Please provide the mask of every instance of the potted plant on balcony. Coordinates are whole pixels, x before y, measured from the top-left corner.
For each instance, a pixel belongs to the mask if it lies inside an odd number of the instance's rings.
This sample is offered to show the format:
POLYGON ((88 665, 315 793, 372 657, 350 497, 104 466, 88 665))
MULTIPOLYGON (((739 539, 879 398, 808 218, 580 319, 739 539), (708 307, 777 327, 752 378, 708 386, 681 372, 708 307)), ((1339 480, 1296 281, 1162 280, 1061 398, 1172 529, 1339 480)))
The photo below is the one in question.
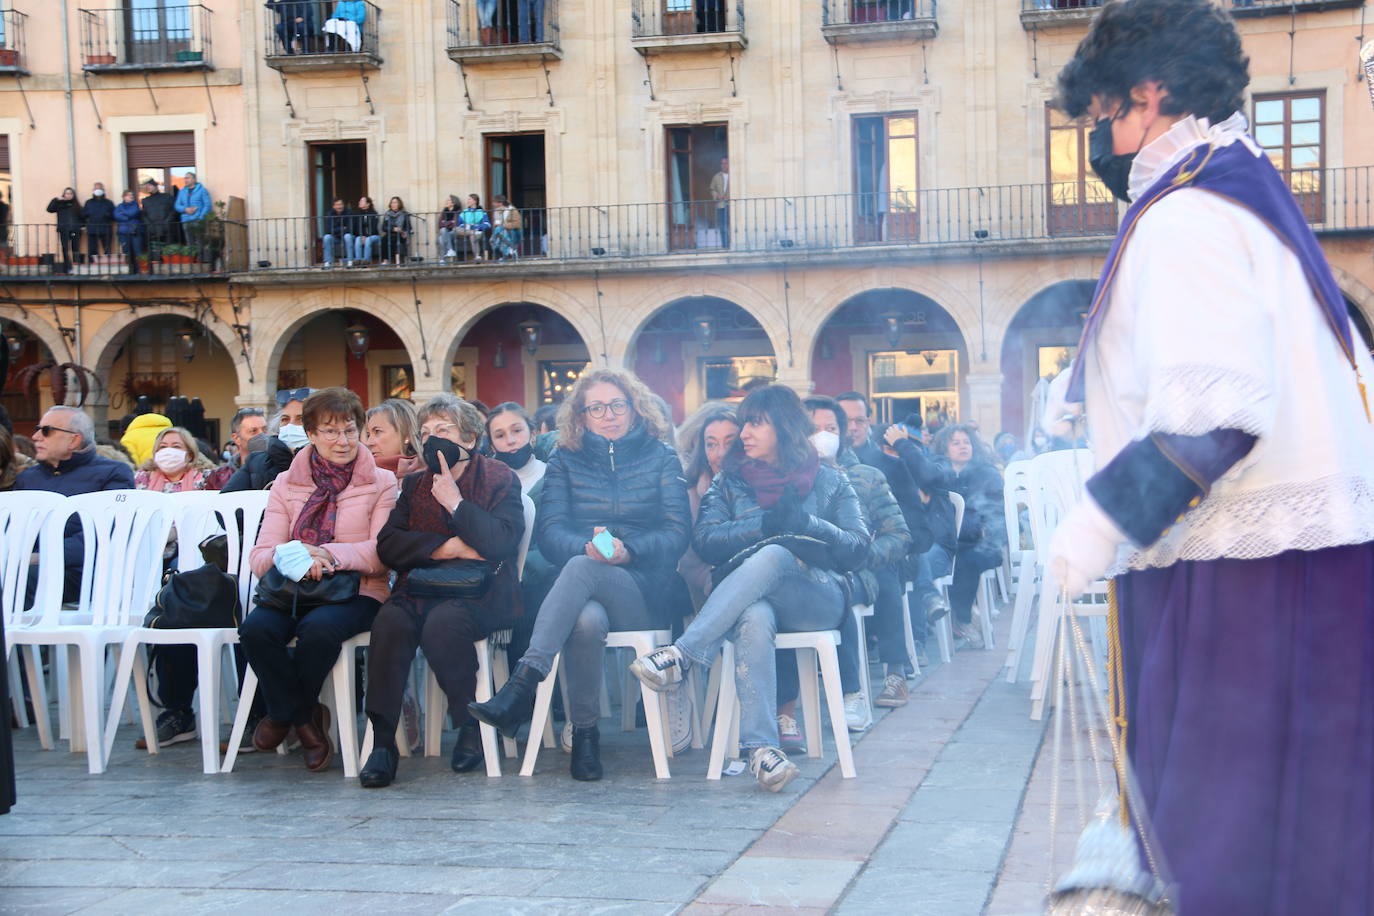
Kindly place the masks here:
POLYGON ((95 66, 114 65, 117 61, 116 55, 110 54, 87 54, 85 57, 85 67, 95 66))
POLYGON ((17 49, 0 47, 0 67, 14 68, 19 66, 19 54, 17 49))
POLYGON ((181 63, 201 62, 205 59, 203 52, 198 50, 181 50, 176 52, 175 58, 176 62, 181 63))

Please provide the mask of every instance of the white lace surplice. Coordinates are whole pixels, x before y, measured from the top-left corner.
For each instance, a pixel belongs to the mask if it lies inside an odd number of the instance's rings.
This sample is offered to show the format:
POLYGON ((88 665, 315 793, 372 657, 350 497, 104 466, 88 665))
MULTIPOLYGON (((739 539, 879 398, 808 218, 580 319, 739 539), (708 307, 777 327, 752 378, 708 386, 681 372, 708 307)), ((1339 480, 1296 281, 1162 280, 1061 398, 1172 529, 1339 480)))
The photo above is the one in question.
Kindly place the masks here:
MULTIPOLYGON (((1096 463, 1101 468, 1131 441, 1156 432, 1195 435, 1222 428, 1240 429, 1259 438, 1254 450, 1214 484, 1208 497, 1153 546, 1121 557, 1128 568, 1164 567, 1180 560, 1268 557, 1292 549, 1312 550, 1374 540, 1374 426, 1367 421, 1354 374, 1293 253, 1251 212, 1204 190, 1186 189, 1171 194, 1145 212, 1121 256, 1103 325, 1087 352, 1086 403, 1096 463)), ((1138 194, 1201 142, 1243 142, 1255 153, 1240 116, 1214 126, 1190 117, 1141 152, 1132 173, 1132 192, 1138 194)), ((1374 367, 1355 333, 1357 359, 1366 382, 1374 380, 1374 367)))

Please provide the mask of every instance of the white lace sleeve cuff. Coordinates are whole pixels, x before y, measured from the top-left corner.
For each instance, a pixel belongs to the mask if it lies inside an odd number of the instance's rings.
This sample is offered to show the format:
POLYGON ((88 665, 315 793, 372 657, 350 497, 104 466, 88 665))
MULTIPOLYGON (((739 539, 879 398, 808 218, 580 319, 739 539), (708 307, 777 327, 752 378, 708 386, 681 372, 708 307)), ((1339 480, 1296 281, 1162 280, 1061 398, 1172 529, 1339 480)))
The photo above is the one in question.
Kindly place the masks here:
POLYGON ((1185 435, 1201 435, 1217 429, 1236 429, 1258 437, 1266 436, 1271 430, 1274 405, 1273 394, 1268 384, 1260 378, 1226 367, 1202 364, 1166 366, 1156 371, 1151 381, 1145 411, 1146 432, 1185 435))

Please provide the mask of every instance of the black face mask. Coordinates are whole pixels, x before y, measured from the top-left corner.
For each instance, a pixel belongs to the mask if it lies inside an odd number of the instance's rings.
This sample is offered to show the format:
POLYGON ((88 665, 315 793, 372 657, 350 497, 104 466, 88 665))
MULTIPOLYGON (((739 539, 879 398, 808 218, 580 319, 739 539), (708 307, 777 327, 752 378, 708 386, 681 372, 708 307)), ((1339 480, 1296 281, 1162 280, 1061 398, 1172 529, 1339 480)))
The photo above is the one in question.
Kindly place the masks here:
POLYGON ((532 445, 528 444, 513 452, 494 452, 494 457, 501 461, 514 470, 524 467, 529 461, 533 454, 532 445))
POLYGON ((442 473, 438 457, 442 454, 450 469, 472 455, 471 450, 448 439, 433 434, 424 444, 422 454, 428 469, 433 473, 437 474, 442 473))
POLYGON ((1101 118, 1090 133, 1089 148, 1089 157, 1092 168, 1102 182, 1116 198, 1127 203, 1131 202, 1129 194, 1130 176, 1135 154, 1118 155, 1113 153, 1113 140, 1111 128, 1112 118, 1101 118))

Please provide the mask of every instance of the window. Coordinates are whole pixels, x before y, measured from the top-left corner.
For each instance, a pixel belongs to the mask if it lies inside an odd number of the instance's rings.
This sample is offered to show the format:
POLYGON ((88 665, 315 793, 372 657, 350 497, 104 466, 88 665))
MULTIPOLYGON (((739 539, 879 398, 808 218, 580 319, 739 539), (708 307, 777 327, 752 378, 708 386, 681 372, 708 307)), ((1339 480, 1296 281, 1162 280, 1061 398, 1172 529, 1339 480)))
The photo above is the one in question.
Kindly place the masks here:
POLYGON ((700 357, 703 386, 706 400, 717 400, 740 401, 750 390, 771 383, 776 379, 777 361, 775 357, 751 356, 733 357, 700 357))
POLYGON ((729 247, 730 223, 730 199, 734 197, 728 165, 728 128, 724 123, 694 126, 666 127, 668 223, 670 246, 673 250, 729 247))
POLYGON ((854 152, 855 234, 858 242, 913 240, 919 237, 918 201, 917 118, 915 113, 855 117, 853 131, 854 152))
MULTIPOLYGON (((2 198, 0 209, 0 227, 8 224, 10 220, 10 206, 12 202, 12 191, 10 149, 10 139, 9 135, 0 134, 0 198, 2 198)), ((0 236, 0 244, 8 244, 8 236, 0 236)))
POLYGON ((874 402, 875 414, 882 422, 894 422, 914 412, 920 412, 932 426, 958 420, 958 351, 950 349, 906 350, 872 352, 869 357, 870 396, 874 402))
POLYGON ((1323 219, 1324 141, 1324 93, 1291 93, 1278 95, 1256 96, 1254 100, 1254 136, 1275 167, 1284 177, 1309 222, 1319 222, 1323 219))
POLYGON ((190 10, 185 0, 125 0, 125 28, 128 39, 128 62, 160 64, 182 59, 190 51, 193 39, 190 10))
POLYGON ((1117 209, 1113 196, 1097 177, 1089 162, 1089 142, 1090 126, 1069 120, 1064 114, 1047 105, 1047 162, 1048 230, 1050 235, 1110 234, 1116 230, 1117 209))
POLYGON ((539 369, 541 405, 560 404, 566 397, 574 384, 590 363, 585 360, 539 361, 539 369))
POLYGON ((195 171, 195 144, 193 131, 133 133, 124 135, 125 151, 129 188, 135 189, 140 199, 145 196, 143 183, 150 179, 157 182, 161 190, 173 195, 183 186, 186 173, 195 171))
MULTIPOLYGON (((545 209, 547 205, 545 167, 545 140, 543 132, 508 135, 487 135, 487 189, 483 200, 489 213, 495 209, 495 195, 505 195, 521 213, 522 223, 519 250, 522 257, 537 256, 543 253, 542 243, 546 230, 545 209)), ((465 194, 459 194, 460 203, 466 205, 465 194)))
MULTIPOLYGON (((412 400, 414 391, 414 379, 412 366, 407 365, 387 365, 382 367, 382 375, 383 395, 385 399, 412 400)), ((460 362, 452 364, 450 376, 450 391, 461 398, 466 398, 466 365, 460 362)))

